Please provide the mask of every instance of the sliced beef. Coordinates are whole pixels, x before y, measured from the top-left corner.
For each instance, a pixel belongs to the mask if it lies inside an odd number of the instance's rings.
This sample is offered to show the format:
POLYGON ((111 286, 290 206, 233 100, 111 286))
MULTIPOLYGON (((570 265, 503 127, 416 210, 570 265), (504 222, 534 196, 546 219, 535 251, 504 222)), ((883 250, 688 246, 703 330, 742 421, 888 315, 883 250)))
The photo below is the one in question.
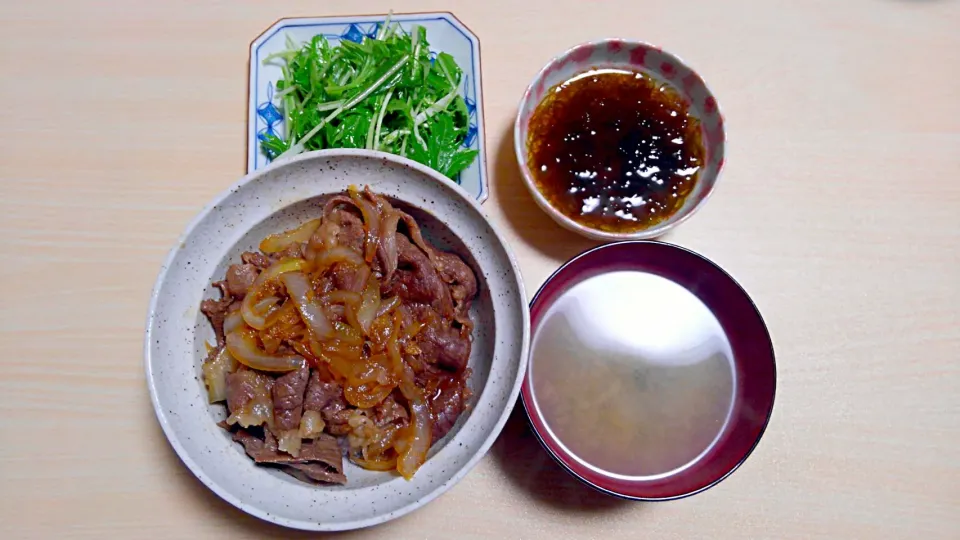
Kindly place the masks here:
POLYGON ((476 296, 478 288, 476 276, 470 267, 456 254, 438 251, 435 255, 435 262, 440 278, 449 285, 450 292, 457 314, 462 317, 466 316, 472 301, 476 296))
POLYGON ((242 369, 227 375, 226 381, 227 387, 227 402, 228 410, 231 415, 239 413, 248 402, 265 394, 269 395, 274 380, 270 377, 249 369, 242 369))
POLYGON ((306 464, 291 464, 284 467, 285 472, 301 480, 309 483, 332 484, 346 484, 347 480, 344 474, 323 463, 308 463, 306 464))
MULTIPOLYGON (((248 430, 242 429, 238 429, 233 436, 233 440, 242 444, 247 454, 258 463, 274 463, 283 458, 276 446, 276 439, 268 435, 269 441, 266 441, 262 438, 256 436, 248 430)), ((292 459, 291 455, 286 457, 292 459)))
POLYGON ((450 292, 425 253, 413 244, 403 234, 396 234, 399 266, 390 281, 381 286, 381 293, 385 295, 397 295, 406 302, 428 304, 442 315, 449 316, 453 314, 453 305, 450 292))
POLYGON ((267 256, 259 252, 245 252, 241 254, 241 260, 246 264, 252 264, 261 269, 265 269, 270 266, 271 262, 267 256))
POLYGON ((256 265, 248 263, 231 265, 226 272, 226 281, 227 289, 232 296, 239 299, 244 297, 259 275, 260 270, 256 265))
MULTIPOLYGON (((415 383, 422 388, 428 388, 429 385, 433 384, 441 377, 445 375, 449 375, 449 372, 433 364, 422 362, 418 371, 415 367, 415 383)), ((430 395, 429 390, 426 394, 430 395)))
POLYGON ((407 420, 409 417, 407 410, 397 402, 393 395, 389 395, 379 404, 374 406, 373 410, 374 414, 374 421, 377 426, 381 427, 394 422, 407 420))
POLYGON ((327 427, 327 431, 335 435, 344 435, 350 432, 349 417, 351 412, 343 396, 343 391, 340 385, 333 381, 326 381, 321 378, 319 372, 315 371, 310 376, 304 400, 304 410, 311 410, 320 412, 327 427))
POLYGON ((328 435, 321 435, 301 447, 299 456, 296 458, 278 450, 276 439, 267 431, 263 440, 249 431, 241 429, 234 434, 234 440, 242 444, 246 452, 255 462, 285 466, 284 470, 302 479, 301 475, 293 474, 298 471, 311 480, 330 483, 345 483, 346 479, 342 472, 342 455, 336 439, 328 435))
POLYGON ((471 353, 471 344, 468 331, 440 323, 427 325, 420 333, 417 342, 422 352, 421 359, 426 362, 433 363, 448 370, 459 373, 466 368, 471 353))
POLYGON ((465 391, 460 381, 452 377, 447 376, 442 379, 437 391, 429 402, 433 418, 432 429, 432 438, 434 442, 446 435, 452 428, 459 417, 465 409, 466 398, 465 391))
MULTIPOLYGON (((337 243, 351 248, 362 253, 364 245, 365 233, 363 222, 361 217, 355 213, 344 208, 339 208, 332 211, 329 215, 332 220, 339 225, 339 230, 337 234, 337 243)), ((353 206, 353 202, 347 199, 353 206)))
POLYGON ((225 296, 219 300, 209 299, 203 300, 200 305, 200 311, 208 318, 215 333, 217 346, 222 347, 225 343, 224 329, 223 328, 225 319, 233 300, 230 296, 225 296))
POLYGON ((370 269, 366 266, 356 267, 345 264, 336 264, 331 271, 332 282, 335 289, 345 290, 359 293, 362 292, 370 275, 370 269))
POLYGON ((272 390, 274 421, 274 429, 278 432, 298 429, 303 411, 304 396, 310 374, 309 368, 304 367, 299 370, 288 373, 275 379, 272 390))
POLYGON ((289 258, 303 258, 303 245, 299 243, 294 243, 289 245, 281 251, 272 255, 272 260, 277 261, 289 258))

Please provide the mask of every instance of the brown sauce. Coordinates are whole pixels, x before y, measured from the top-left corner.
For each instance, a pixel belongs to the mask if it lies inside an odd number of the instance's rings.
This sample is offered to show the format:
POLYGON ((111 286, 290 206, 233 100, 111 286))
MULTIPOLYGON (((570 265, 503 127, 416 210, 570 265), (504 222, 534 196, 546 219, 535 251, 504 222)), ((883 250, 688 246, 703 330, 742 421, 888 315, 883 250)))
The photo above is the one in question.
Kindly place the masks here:
POLYGON ((539 190, 554 208, 585 227, 611 232, 629 232, 645 229, 667 219, 679 210, 695 186, 704 158, 699 122, 692 116, 676 90, 644 73, 610 69, 598 69, 577 76, 551 89, 535 110, 529 125, 527 144, 529 165, 539 190))

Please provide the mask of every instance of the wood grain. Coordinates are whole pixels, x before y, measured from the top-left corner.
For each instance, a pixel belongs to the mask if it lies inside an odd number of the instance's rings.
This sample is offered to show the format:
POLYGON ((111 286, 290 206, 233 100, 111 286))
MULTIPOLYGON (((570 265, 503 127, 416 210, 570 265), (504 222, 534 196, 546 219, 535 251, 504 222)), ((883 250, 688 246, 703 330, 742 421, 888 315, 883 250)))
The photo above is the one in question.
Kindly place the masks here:
POLYGON ((485 209, 502 228, 518 254, 530 295, 559 263, 592 244, 563 231, 537 209, 519 181, 509 133, 516 104, 530 78, 552 55, 579 41, 610 36, 641 38, 678 54, 702 74, 720 101, 728 123, 729 157, 723 179, 708 206, 666 240, 698 250, 725 267, 750 291, 770 325, 778 354, 779 388, 773 420, 758 450, 739 471, 718 486, 691 499, 661 504, 624 503, 587 490, 557 469, 537 446, 518 411, 488 457, 454 489, 424 509, 383 527, 343 535, 352 538, 557 538, 960 538, 960 180, 960 2, 944 0, 759 1, 651 0, 645 2, 554 0, 459 2, 424 1, 290 2, 35 1, 2 3, 0 45, 0 191, 0 294, 0 538, 211 538, 308 537, 249 518, 208 492, 180 463, 162 436, 147 399, 140 349, 148 296, 163 256, 195 212, 243 173, 248 41, 283 16, 452 10, 481 38, 488 149, 494 189, 485 209))

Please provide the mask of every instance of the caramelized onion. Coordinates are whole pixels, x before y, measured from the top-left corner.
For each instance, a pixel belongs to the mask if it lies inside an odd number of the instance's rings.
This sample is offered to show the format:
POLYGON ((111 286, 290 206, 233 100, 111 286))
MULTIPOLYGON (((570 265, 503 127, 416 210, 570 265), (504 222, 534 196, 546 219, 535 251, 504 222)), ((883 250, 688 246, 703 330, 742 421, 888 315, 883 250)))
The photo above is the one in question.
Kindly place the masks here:
POLYGON ((228 313, 225 319, 224 324, 224 333, 227 334, 239 328, 244 325, 244 321, 241 313, 239 310, 235 310, 228 313))
POLYGON ((346 246, 337 245, 318 254, 315 259, 316 272, 322 272, 334 264, 343 262, 358 266, 366 265, 360 254, 346 246))
POLYGON ((384 459, 370 459, 370 460, 359 458, 353 458, 352 461, 360 467, 368 470, 379 471, 387 471, 394 470, 397 466, 397 458, 395 457, 384 459))
POLYGON ((399 311, 395 311, 393 318, 393 325, 391 334, 387 341, 387 351, 393 372, 396 377, 400 378, 404 377, 406 368, 400 354, 399 339, 400 328, 402 323, 402 319, 399 311))
POLYGON ((320 225, 311 237, 306 248, 307 260, 315 261, 318 254, 333 248, 338 245, 337 236, 340 231, 340 226, 331 219, 325 217, 320 225))
POLYGON ((344 397, 348 403, 362 409, 370 408, 382 402, 392 391, 395 386, 380 386, 373 383, 366 383, 358 386, 351 386, 349 385, 344 388, 344 397))
MULTIPOLYGON (((396 380, 385 356, 381 354, 372 356, 367 359, 358 358, 359 354, 355 356, 327 350, 322 353, 331 370, 342 379, 346 381, 347 386, 360 387, 367 384, 378 386, 396 386, 396 380)), ((370 386, 356 391, 370 393, 374 387, 370 386)))
POLYGON ((293 302, 285 302, 275 309, 269 312, 265 319, 265 325, 267 329, 273 328, 275 325, 280 324, 286 327, 295 325, 301 321, 300 317, 295 307, 293 302))
POLYGON ((280 302, 280 298, 275 296, 264 298, 264 299, 256 303, 253 307, 256 312, 261 313, 270 311, 273 308, 280 302))
POLYGON ((302 441, 300 436, 299 429, 292 429, 281 432, 278 438, 278 449, 289 454, 294 457, 298 457, 302 445, 302 441))
POLYGON ((258 346, 255 333, 250 330, 236 330, 226 336, 226 347, 231 355, 241 363, 253 369, 270 372, 285 372, 299 369, 304 365, 305 359, 298 355, 275 356, 267 353, 258 346))
POLYGON ((376 314, 374 318, 378 318, 391 312, 401 304, 399 296, 394 296, 387 300, 381 302, 376 314))
POLYGON ((363 337, 358 330, 351 326, 340 322, 335 322, 333 325, 335 332, 335 338, 349 344, 362 345, 363 343, 363 337))
POLYGON ((309 265, 304 259, 284 259, 272 265, 262 272, 248 291, 243 300, 241 311, 244 321, 250 326, 259 330, 266 328, 266 315, 257 310, 257 306, 263 299, 266 284, 271 280, 276 278, 285 273, 295 271, 306 271, 309 265))
POLYGON ((397 470, 407 480, 411 479, 415 473, 424 462, 432 441, 432 430, 429 405, 420 388, 414 384, 412 370, 407 366, 404 371, 404 379, 400 385, 400 390, 408 401, 411 417, 410 423, 403 430, 395 445, 398 451, 397 470))
POLYGON ((270 254, 281 252, 292 244, 308 242, 316 230, 320 227, 322 220, 319 219, 309 221, 294 229, 275 234, 268 236, 260 243, 259 247, 262 252, 270 254))
POLYGON ((336 195, 327 200, 323 209, 323 215, 325 219, 329 219, 334 209, 340 205, 347 205, 356 207, 356 202, 349 197, 342 195, 336 195))
POLYGON ((290 342, 291 346, 306 359, 307 362, 312 369, 316 369, 319 365, 320 361, 313 353, 308 346, 298 339, 290 342))
POLYGON ((391 208, 382 217, 379 236, 379 247, 378 252, 383 268, 384 282, 389 281, 392 277, 398 266, 398 251, 396 238, 398 223, 400 218, 400 214, 391 208))
POLYGON ((376 317, 379 310, 381 301, 380 296, 380 287, 378 282, 374 277, 367 280, 366 286, 362 294, 361 301, 357 310, 357 320, 364 334, 369 336, 371 328, 371 324, 376 317))
MULTIPOLYGON (((399 433, 399 427, 394 424, 388 424, 380 429, 376 435, 362 449, 362 457, 367 460, 374 460, 381 457, 385 452, 394 446, 399 433)), ((391 461, 395 464, 397 458, 393 457, 391 461)))
POLYGON ((363 218, 366 231, 366 235, 364 249, 364 259, 368 262, 372 262, 377 249, 379 238, 380 212, 376 206, 363 198, 355 186, 350 186, 348 191, 351 198, 358 208, 360 208, 363 218))
POLYGON ((362 298, 360 294, 352 291, 336 290, 328 293, 323 296, 324 302, 341 303, 355 308, 360 305, 362 298))
POLYGON ((302 439, 312 439, 322 434, 325 427, 325 423, 319 411, 311 410, 307 410, 303 412, 299 428, 299 434, 302 439))
POLYGON ((284 273, 280 278, 305 323, 317 338, 326 339, 331 337, 334 332, 333 327, 315 298, 308 279, 305 274, 298 272, 284 273))
POLYGON ((238 364, 224 346, 213 358, 202 365, 202 371, 205 385, 207 389, 209 402, 213 403, 226 400, 227 396, 226 376, 230 373, 236 370, 238 364))
POLYGON ((421 230, 415 219, 407 213, 397 209, 396 211, 407 226, 413 243, 423 251, 434 265, 436 265, 436 255, 434 250, 430 245, 426 243, 422 236, 421 230))

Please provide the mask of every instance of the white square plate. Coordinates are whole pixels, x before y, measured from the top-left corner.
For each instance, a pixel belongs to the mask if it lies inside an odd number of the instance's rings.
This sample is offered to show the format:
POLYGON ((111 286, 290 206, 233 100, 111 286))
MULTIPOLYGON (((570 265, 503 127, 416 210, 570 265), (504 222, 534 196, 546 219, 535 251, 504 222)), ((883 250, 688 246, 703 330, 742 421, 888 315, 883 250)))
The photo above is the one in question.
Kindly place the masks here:
MULTIPOLYGON (((386 15, 367 16, 300 18, 282 19, 270 27, 252 42, 250 51, 247 135, 247 173, 266 167, 270 161, 261 150, 259 136, 265 133, 282 135, 284 119, 277 102, 273 101, 274 88, 281 75, 280 67, 262 64, 266 55, 286 49, 285 41, 287 35, 297 42, 304 42, 321 33, 333 46, 344 39, 359 42, 366 37, 373 37, 386 15)), ((445 52, 451 54, 463 71, 462 94, 470 115, 470 122, 464 146, 479 151, 477 160, 459 174, 457 181, 462 188, 481 202, 487 198, 489 191, 487 178, 484 142, 479 39, 451 13, 429 13, 392 15, 390 21, 399 23, 401 29, 408 33, 414 25, 424 26, 432 53, 445 52)))

